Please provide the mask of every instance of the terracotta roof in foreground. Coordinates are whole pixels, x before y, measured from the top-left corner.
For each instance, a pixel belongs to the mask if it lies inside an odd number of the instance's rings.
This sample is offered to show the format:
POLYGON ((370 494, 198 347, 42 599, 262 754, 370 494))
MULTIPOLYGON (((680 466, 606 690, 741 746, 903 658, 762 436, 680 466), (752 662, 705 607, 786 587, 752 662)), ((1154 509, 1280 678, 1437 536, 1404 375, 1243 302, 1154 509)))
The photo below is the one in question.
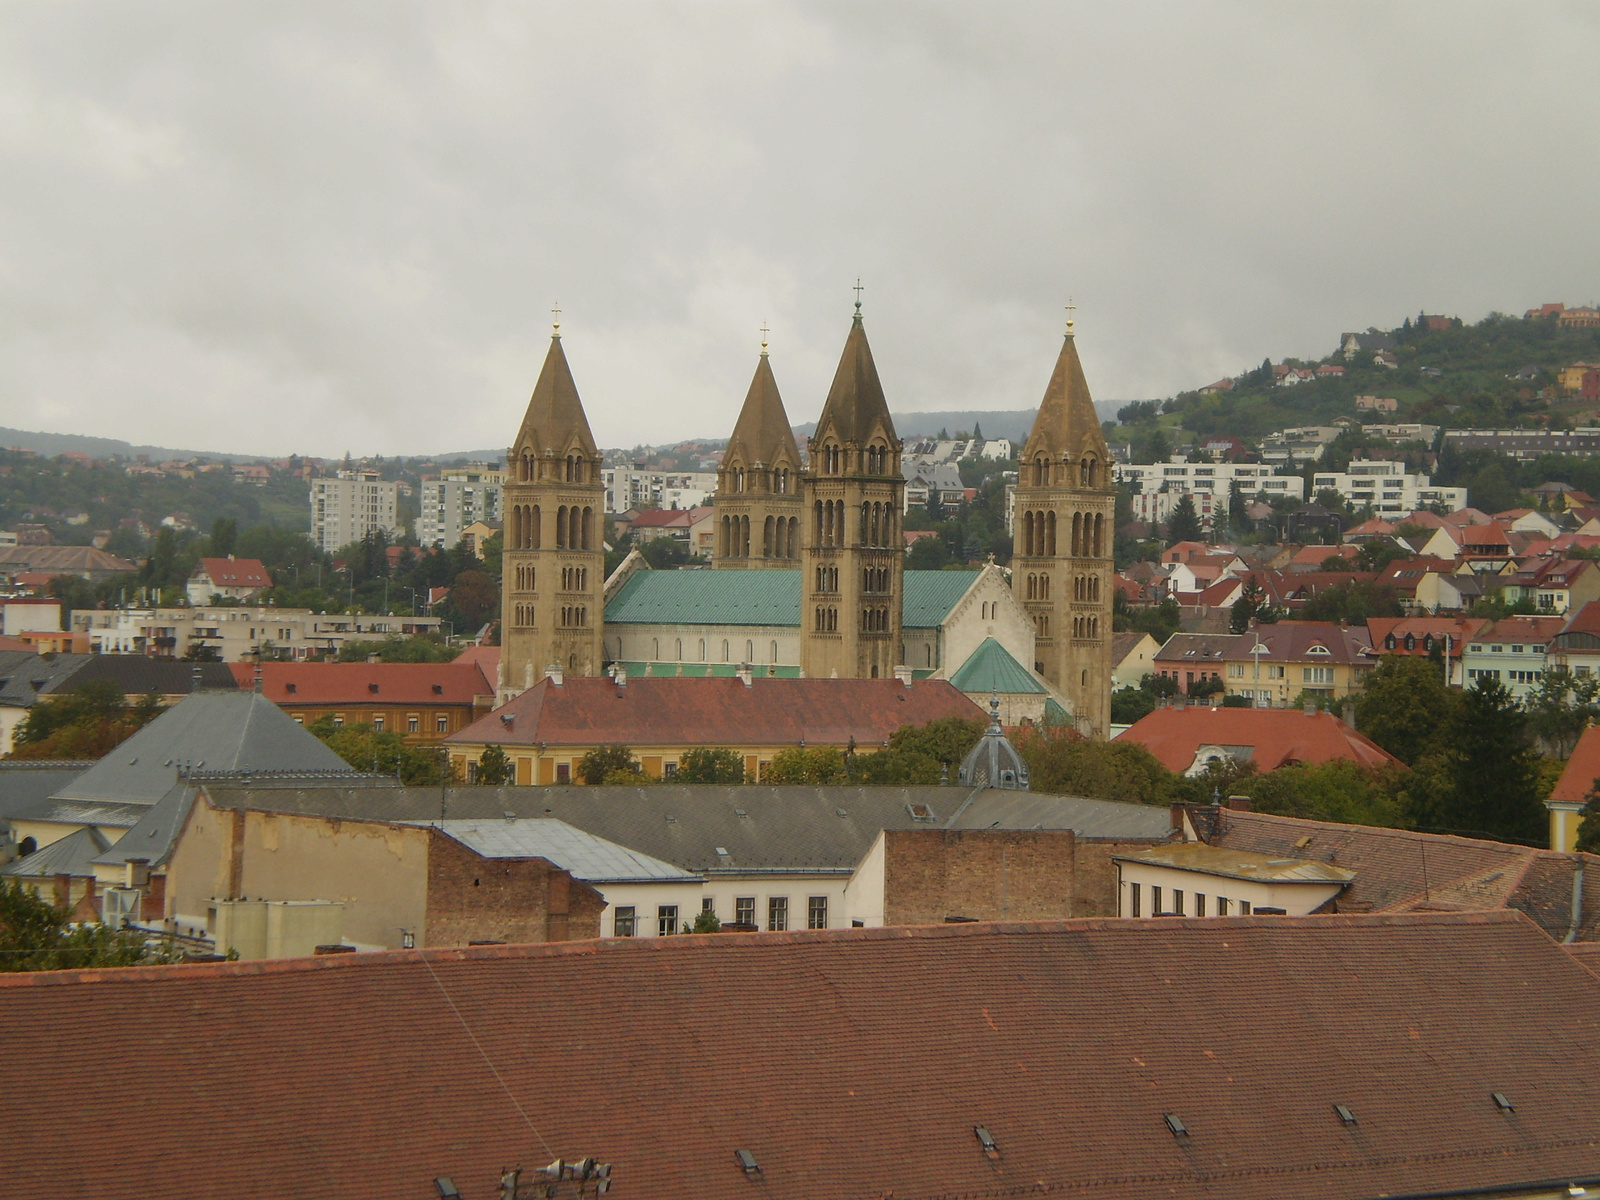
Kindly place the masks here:
POLYGON ((714 746, 844 745, 853 738, 862 751, 870 751, 904 725, 919 725, 949 716, 982 721, 985 713, 948 681, 929 679, 906 685, 895 679, 833 679, 753 678, 748 684, 736 677, 631 676, 622 686, 606 677, 567 677, 559 686, 547 677, 495 711, 445 739, 447 744, 521 746, 591 746, 596 744, 714 746))
POLYGON ((494 1195, 501 1168, 591 1155, 613 1165, 612 1196, 730 1198, 1070 1196, 1110 1200, 1205 1196, 1241 1200, 1323 1200, 1457 1191, 1599 1175, 1600 991, 1587 970, 1515 913, 1063 922, 640 939, 13 976, 0 979, 0 1022, 33 1031, 0 1060, 0 1089, 29 1098, 8 1116, 7 1195, 15 1200, 136 1194, 148 1200, 211 1195, 343 1198, 432 1196, 435 1177, 449 1177, 468 1200, 494 1195), (98 1104, 94 1121, 62 1119, 94 1096, 138 1096, 138 1104, 98 1104), (177 1153, 152 1127, 178 1129, 204 1153, 177 1153), (747 1177, 734 1155, 751 1153, 760 1175, 747 1177), (975 1126, 993 1136, 994 1158, 980 1147, 975 1126), (1204 1020, 1175 1018, 1175 1001, 1204 1020))

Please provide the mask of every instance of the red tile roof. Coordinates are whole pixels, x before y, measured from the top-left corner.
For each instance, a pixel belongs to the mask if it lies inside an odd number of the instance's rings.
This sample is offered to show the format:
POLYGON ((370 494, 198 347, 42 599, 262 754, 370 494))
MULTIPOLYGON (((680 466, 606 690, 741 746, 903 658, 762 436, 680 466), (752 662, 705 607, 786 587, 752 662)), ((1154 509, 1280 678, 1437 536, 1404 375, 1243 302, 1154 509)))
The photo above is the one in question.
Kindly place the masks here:
POLYGON ((1395 758, 1327 711, 1308 714, 1300 709, 1261 709, 1191 706, 1180 708, 1157 708, 1132 726, 1117 739, 1142 744, 1170 771, 1184 772, 1192 766, 1202 746, 1250 747, 1249 759, 1263 774, 1290 763, 1319 763, 1337 759, 1351 760, 1374 769, 1397 763, 1395 758))
POLYGON ((263 563, 258 559, 238 559, 223 557, 219 558, 202 558, 199 563, 201 568, 214 585, 221 587, 238 587, 263 588, 271 586, 271 578, 263 563))
POLYGON ((1450 653, 1454 659, 1460 656, 1468 640, 1479 635, 1493 623, 1480 618, 1458 617, 1371 618, 1367 622, 1373 656, 1389 654, 1427 656, 1434 651, 1434 642, 1442 655, 1447 635, 1450 639, 1450 653), (1406 650, 1405 639, 1408 634, 1414 638, 1412 649, 1406 650), (1391 648, 1387 643, 1387 637, 1392 634, 1396 644, 1391 648))
POLYGON ((1600 1002, 1593 975, 1521 917, 1505 912, 958 925, 644 939, 7 976, 0 980, 0 1022, 29 1032, 0 1059, 0 1089, 29 1100, 9 1109, 6 1194, 14 1200, 134 1194, 153 1200, 211 1196, 424 1197, 445 1176, 470 1200, 493 1195, 502 1169, 593 1155, 612 1166, 613 1195, 733 1200, 868 1196, 1015 1196, 1024 1192, 1114 1200, 1203 1195, 1243 1200, 1329 1200, 1487 1188, 1600 1174, 1592 1115, 1600 1106, 1593 1042, 1600 1002), (151 1125, 180 1130, 204 1153, 178 1153, 151 1125), (137 1097, 138 1103, 95 1105, 94 1119, 70 1119, 93 1097, 137 1097), (751 1153, 760 1173, 747 1177, 733 1151, 751 1153), (1174 995, 1204 1022, 1174 1019, 1174 995), (991 1159, 973 1134, 980 1125, 997 1144, 991 1159), (1499 1111, 1489 1092, 1508 1094, 1515 1114, 1499 1111), (1342 1125, 1333 1105, 1349 1106, 1358 1125, 1342 1125))
POLYGON ((1545 643, 1559 632, 1565 624, 1565 618, 1558 616, 1514 616, 1489 624, 1473 635, 1475 640, 1504 642, 1545 643))
POLYGON ((982 710, 946 680, 927 679, 905 686, 896 679, 804 679, 755 677, 748 686, 738 677, 662 677, 630 677, 622 687, 607 678, 567 677, 560 686, 545 678, 499 709, 446 739, 449 743, 519 745, 588 746, 598 744, 706 746, 843 745, 852 739, 866 750, 880 744, 899 728, 948 717, 983 719, 982 710))
POLYGON ((1600 601, 1590 601, 1584 605, 1575 613, 1571 614, 1560 632, 1564 634, 1581 633, 1600 635, 1600 601))
POLYGON ((1584 803, 1600 779, 1600 726, 1591 725, 1584 729, 1549 798, 1558 802, 1584 803))
MULTIPOLYGON (((290 663, 268 662, 261 665, 264 695, 279 706, 310 705, 471 705, 475 697, 494 694, 495 686, 476 663, 457 662, 429 664, 382 663, 290 663)), ((253 687, 254 664, 240 662, 229 665, 241 689, 253 687)))

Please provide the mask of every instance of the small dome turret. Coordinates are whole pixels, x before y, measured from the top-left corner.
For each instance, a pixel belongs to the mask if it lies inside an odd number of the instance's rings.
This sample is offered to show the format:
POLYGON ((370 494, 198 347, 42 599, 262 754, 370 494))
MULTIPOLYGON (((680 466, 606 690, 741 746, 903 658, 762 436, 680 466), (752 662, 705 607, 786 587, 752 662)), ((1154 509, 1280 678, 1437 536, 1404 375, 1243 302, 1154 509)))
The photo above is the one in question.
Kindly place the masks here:
POLYGON ((990 703, 991 717, 989 728, 963 761, 957 778, 961 786, 998 788, 1012 790, 1029 790, 1029 773, 1027 765, 1005 735, 1000 722, 998 695, 992 695, 990 703))

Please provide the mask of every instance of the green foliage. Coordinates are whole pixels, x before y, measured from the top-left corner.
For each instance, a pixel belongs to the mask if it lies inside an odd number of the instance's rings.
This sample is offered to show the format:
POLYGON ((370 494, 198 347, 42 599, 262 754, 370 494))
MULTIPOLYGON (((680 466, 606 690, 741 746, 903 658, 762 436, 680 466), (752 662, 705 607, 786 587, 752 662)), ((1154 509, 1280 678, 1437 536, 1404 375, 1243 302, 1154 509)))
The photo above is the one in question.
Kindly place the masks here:
POLYGON ((987 728, 983 721, 948 717, 920 726, 905 725, 891 735, 887 746, 869 753, 858 753, 853 747, 844 751, 823 747, 790 747, 776 753, 762 776, 763 783, 824 785, 847 784, 882 785, 931 785, 940 783, 946 774, 953 780, 959 763, 987 728))
POLYGON ((903 725, 891 735, 889 749, 904 754, 921 755, 953 768, 961 762, 982 737, 988 724, 980 719, 966 719, 958 717, 948 717, 931 721, 921 726, 903 725))
POLYGON ((19 881, 0 881, 0 971, 10 972, 115 967, 168 961, 147 947, 144 934, 129 930, 115 930, 101 923, 70 925, 69 914, 36 895, 19 881))
POLYGON ((1115 632, 1136 631, 1149 633, 1159 643, 1164 644, 1180 627, 1181 607, 1176 599, 1169 596, 1157 605, 1141 608, 1129 607, 1119 590, 1113 593, 1113 628, 1115 632))
POLYGON ((1111 712, 1110 719, 1113 724, 1134 724, 1155 709, 1156 700, 1150 693, 1138 687, 1123 687, 1113 691, 1111 697, 1111 712))
POLYGON ((475 783, 488 786, 498 786, 510 784, 514 781, 515 771, 514 765, 499 745, 492 744, 487 746, 478 761, 475 777, 475 783))
POLYGON ((1600 678, 1593 675, 1577 676, 1566 667, 1550 667, 1523 702, 1531 729, 1557 757, 1564 759, 1570 757, 1584 728, 1593 720, 1600 719, 1600 678))
POLYGON ((140 729, 161 712, 159 697, 150 695, 130 706, 122 692, 111 681, 99 680, 86 683, 32 706, 14 733, 13 759, 92 759, 99 758, 140 729))
POLYGON ((1372 538, 1360 544, 1355 556, 1355 567, 1363 572, 1381 572, 1394 561, 1413 557, 1410 549, 1386 538, 1372 538))
POLYGON ((1531 744, 1527 717, 1500 680, 1480 679, 1464 691, 1441 748, 1418 761, 1410 797, 1412 821, 1420 828, 1534 845, 1543 844, 1546 818, 1540 791, 1542 780, 1537 756, 1531 744))
POLYGON ((1178 777, 1167 771, 1147 749, 1135 743, 1120 741, 1105 742, 1081 738, 1067 729, 1029 727, 1021 730, 1012 741, 1030 768, 1031 786, 1033 791, 1148 804, 1168 803, 1177 789, 1178 777))
POLYGON ((1352 624, 1364 624, 1369 618, 1400 617, 1403 613, 1394 588, 1368 581, 1353 580, 1324 589, 1305 603, 1300 615, 1302 620, 1331 622, 1346 621, 1352 624))
POLYGON ((671 782, 682 784, 741 784, 745 782, 744 759, 737 751, 724 748, 703 748, 697 747, 685 751, 680 757, 676 774, 671 782))
POLYGON ((953 558, 949 548, 941 536, 932 536, 922 538, 913 543, 906 560, 906 569, 917 570, 938 570, 950 564, 953 558))
POLYGON ((449 646, 439 637, 423 634, 407 636, 392 634, 381 640, 347 641, 340 649, 339 662, 363 662, 373 655, 377 655, 379 661, 387 663, 439 663, 453 661, 460 653, 459 648, 449 646))
POLYGON ((651 567, 658 570, 674 569, 698 561, 686 541, 668 536, 658 536, 643 542, 638 547, 642 556, 651 567))
POLYGON ((620 744, 599 745, 586 753, 577 763, 577 775, 586 784, 599 785, 610 782, 607 777, 619 772, 632 776, 642 774, 642 768, 628 747, 620 744))
POLYGON ((847 783, 847 777, 843 752, 830 748, 789 747, 775 753, 763 774, 762 782, 774 784, 803 784, 823 786, 847 783))
POLYGON ((1250 796, 1254 811, 1317 820, 1398 828, 1406 823, 1403 801, 1404 771, 1396 767, 1375 773, 1350 760, 1333 760, 1316 764, 1294 764, 1237 783, 1238 792, 1250 796))
POLYGON ((439 785, 445 767, 440 749, 409 744, 400 733, 387 730, 379 731, 369 724, 337 726, 331 716, 325 716, 305 727, 356 770, 385 775, 397 774, 402 783, 413 786, 439 785))
POLYGON ((1246 632, 1266 602, 1264 594, 1252 574, 1246 580, 1230 612, 1230 632, 1240 634, 1246 632))
POLYGON ((1226 689, 1225 682, 1219 678, 1199 679, 1188 687, 1188 696, 1197 699, 1202 699, 1224 693, 1226 689))
POLYGON ((1442 665, 1420 656, 1385 655, 1370 675, 1365 688, 1357 700, 1357 727, 1363 734, 1407 765, 1415 765, 1423 756, 1438 750, 1452 723, 1461 694, 1444 686, 1442 665))
POLYGON ((1203 536, 1201 524, 1191 495, 1187 492, 1178 500, 1171 513, 1167 527, 1167 539, 1169 546, 1186 541, 1200 541, 1203 536))
POLYGON ((696 934, 711 934, 720 932, 721 922, 715 912, 707 910, 701 910, 687 931, 696 934))

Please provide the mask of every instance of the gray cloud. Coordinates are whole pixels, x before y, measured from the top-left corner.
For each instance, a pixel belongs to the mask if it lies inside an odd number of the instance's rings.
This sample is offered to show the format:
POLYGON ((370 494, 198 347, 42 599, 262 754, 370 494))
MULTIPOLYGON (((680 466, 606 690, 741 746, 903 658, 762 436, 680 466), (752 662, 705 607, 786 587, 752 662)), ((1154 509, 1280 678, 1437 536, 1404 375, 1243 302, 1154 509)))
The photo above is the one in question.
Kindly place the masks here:
POLYGON ((1018 408, 1035 403, 1049 371, 1068 294, 1078 298, 1082 355, 1099 397, 1158 396, 1279 355, 1326 353, 1340 329, 1396 321, 1422 307, 1464 315, 1594 297, 1597 116, 1581 97, 1600 31, 1593 6, 871 4, 799 5, 8 5, 0 39, 0 424, 239 450, 403 453, 506 442, 543 358, 551 302, 562 302, 565 343, 599 439, 607 445, 726 433, 744 393, 762 320, 772 324, 774 367, 795 420, 814 417, 845 332, 857 274, 885 387, 897 409, 1018 408))

